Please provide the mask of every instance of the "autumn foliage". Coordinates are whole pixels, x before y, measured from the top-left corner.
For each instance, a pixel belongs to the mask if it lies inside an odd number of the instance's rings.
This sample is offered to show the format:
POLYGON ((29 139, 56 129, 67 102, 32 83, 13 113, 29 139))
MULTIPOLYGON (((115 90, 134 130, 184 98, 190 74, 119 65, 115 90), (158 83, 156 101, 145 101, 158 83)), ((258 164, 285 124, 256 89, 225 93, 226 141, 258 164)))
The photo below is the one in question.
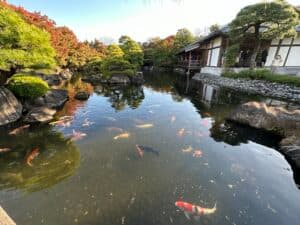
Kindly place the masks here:
POLYGON ((103 49, 100 49, 102 43, 98 41, 94 42, 92 47, 88 44, 79 42, 76 36, 72 30, 65 26, 61 27, 57 27, 55 21, 49 18, 45 15, 43 15, 39 12, 30 12, 24 8, 20 6, 15 6, 10 4, 5 1, 0 1, 0 5, 7 7, 13 10, 22 16, 25 21, 30 24, 34 25, 43 30, 46 30, 50 35, 51 43, 56 52, 56 59, 59 65, 63 67, 81 65, 88 61, 88 57, 94 58, 103 56, 103 49), (98 53, 97 49, 101 50, 98 53))

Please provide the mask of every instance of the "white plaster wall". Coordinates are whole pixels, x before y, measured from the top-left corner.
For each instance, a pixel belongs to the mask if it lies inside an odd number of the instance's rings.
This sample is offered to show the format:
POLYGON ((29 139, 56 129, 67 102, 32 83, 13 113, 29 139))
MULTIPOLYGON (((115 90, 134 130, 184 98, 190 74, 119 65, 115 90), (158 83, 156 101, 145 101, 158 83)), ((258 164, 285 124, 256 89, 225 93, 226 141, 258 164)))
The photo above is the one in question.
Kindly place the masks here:
POLYGON ((298 38, 295 38, 293 44, 298 44, 299 46, 300 42, 300 37, 296 37, 298 38))
POLYGON ((211 54, 212 51, 210 49, 208 52, 207 62, 206 65, 209 66, 211 54))
POLYGON ((280 47, 280 49, 278 53, 278 55, 280 55, 282 59, 281 65, 280 63, 278 66, 283 66, 284 65, 284 61, 287 55, 289 48, 290 47, 280 47))
POLYGON ((274 59, 277 47, 270 47, 267 58, 265 66, 271 66, 272 64, 273 59, 274 59))
POLYGON ((282 44, 285 45, 290 45, 292 40, 292 38, 286 38, 282 40, 282 44))
POLYGON ((292 47, 287 61, 286 66, 300 66, 300 47, 296 46, 295 46, 293 47, 292 47))
POLYGON ((221 69, 223 68, 217 67, 205 67, 201 68, 201 73, 214 75, 219 76, 221 76, 223 70, 221 69))
POLYGON ((220 48, 217 48, 212 50, 212 54, 211 59, 212 57, 211 61, 211 65, 209 66, 217 66, 218 64, 219 55, 220 51, 220 48))
POLYGON ((221 46, 221 41, 222 41, 221 37, 219 37, 213 40, 213 47, 216 47, 221 46))

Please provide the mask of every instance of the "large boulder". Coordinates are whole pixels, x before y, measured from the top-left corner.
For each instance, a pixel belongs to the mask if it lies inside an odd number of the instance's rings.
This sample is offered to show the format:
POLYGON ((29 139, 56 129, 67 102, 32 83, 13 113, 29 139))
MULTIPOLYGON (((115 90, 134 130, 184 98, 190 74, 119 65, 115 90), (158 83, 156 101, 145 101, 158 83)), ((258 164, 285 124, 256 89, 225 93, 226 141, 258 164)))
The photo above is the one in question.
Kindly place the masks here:
POLYGON ((2 126, 16 121, 19 120, 22 115, 22 110, 23 108, 21 104, 12 93, 7 89, 3 87, 0 87, 0 126, 2 126))
POLYGON ((143 77, 143 72, 137 72, 135 76, 131 77, 131 83, 133 84, 140 85, 144 83, 145 81, 143 77))
POLYGON ((55 115, 56 111, 55 109, 51 109, 47 107, 38 107, 31 109, 25 117, 24 120, 24 122, 29 123, 48 123, 52 120, 54 115, 55 115))
POLYGON ((85 82, 88 82, 93 84, 106 83, 108 82, 107 79, 106 79, 101 75, 103 74, 88 74, 90 75, 85 75, 81 80, 85 82))
POLYGON ((85 91, 81 91, 76 93, 74 98, 78 100, 79 100, 83 101, 88 99, 90 96, 91 95, 87 92, 85 91))
POLYGON ((130 82, 130 80, 128 76, 120 74, 116 74, 112 75, 108 81, 109 83, 114 84, 129 84, 130 82))
POLYGON ((260 129, 264 129, 268 131, 276 132, 285 136, 296 133, 300 133, 300 110, 292 110, 290 111, 279 106, 268 106, 264 103, 254 102, 249 102, 240 106, 229 115, 228 119, 232 121, 251 126, 252 127, 260 129))
POLYGON ((40 107, 45 106, 49 108, 58 109, 63 107, 65 103, 69 98, 68 96, 68 92, 66 90, 58 89, 51 89, 42 97, 40 97, 36 99, 33 101, 26 101, 24 105, 27 110, 30 110, 35 107, 40 107))
POLYGON ((300 140, 299 136, 298 136, 293 135, 283 139, 280 144, 281 151, 283 152, 290 161, 292 161, 295 166, 300 169, 300 140))

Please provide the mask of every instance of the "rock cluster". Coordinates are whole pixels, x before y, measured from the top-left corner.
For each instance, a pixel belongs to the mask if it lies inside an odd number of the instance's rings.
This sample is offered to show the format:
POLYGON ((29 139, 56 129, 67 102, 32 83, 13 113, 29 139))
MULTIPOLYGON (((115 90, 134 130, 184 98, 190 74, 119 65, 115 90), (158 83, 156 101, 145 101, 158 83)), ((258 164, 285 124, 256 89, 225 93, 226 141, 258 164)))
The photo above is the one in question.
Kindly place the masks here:
POLYGON ((254 102, 249 102, 240 106, 232 112, 228 117, 229 120, 253 127, 255 128, 262 129, 280 134, 284 137, 280 144, 280 149, 285 156, 292 161, 297 168, 300 168, 300 110, 288 110, 278 106, 268 106, 264 103, 254 102))
POLYGON ((140 85, 144 83, 143 73, 141 72, 137 72, 134 76, 130 77, 126 75, 120 74, 115 74, 111 76, 111 77, 107 79, 101 74, 93 74, 85 75, 82 79, 83 81, 92 83, 93 84, 100 84, 98 83, 117 85, 125 85, 129 84, 140 85))
POLYGON ((300 87, 294 87, 287 85, 269 82, 268 81, 258 80, 234 79, 222 77, 206 74, 196 74, 193 78, 193 80, 200 81, 205 83, 219 86, 229 88, 235 90, 252 94, 258 94, 269 97, 287 100, 300 103, 300 87))

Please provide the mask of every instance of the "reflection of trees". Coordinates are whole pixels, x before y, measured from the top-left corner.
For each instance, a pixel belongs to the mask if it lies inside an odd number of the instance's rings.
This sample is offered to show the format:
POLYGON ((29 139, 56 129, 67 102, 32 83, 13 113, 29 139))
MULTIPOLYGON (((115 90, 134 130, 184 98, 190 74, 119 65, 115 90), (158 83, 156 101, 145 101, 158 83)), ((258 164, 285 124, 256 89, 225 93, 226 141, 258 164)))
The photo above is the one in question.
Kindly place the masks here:
POLYGON ((1 143, 5 144, 13 150, 1 156, 0 161, 0 189, 21 189, 27 192, 35 192, 52 186, 73 175, 80 163, 80 154, 76 147, 69 140, 65 138, 63 134, 48 127, 37 127, 30 132, 16 137, 7 136, 2 138, 1 143), (39 154, 32 162, 33 166, 31 167, 25 164, 26 155, 34 148, 39 148, 39 154))
POLYGON ((145 97, 144 94, 142 86, 127 85, 125 86, 115 86, 101 85, 97 85, 95 88, 95 93, 102 95, 109 98, 109 102, 111 102, 112 107, 119 111, 124 109, 127 105, 131 108, 134 109, 139 107, 145 97))
POLYGON ((59 113, 59 115, 66 115, 70 116, 74 115, 76 111, 79 107, 83 107, 86 102, 77 100, 74 98, 75 94, 79 91, 85 91, 89 93, 91 95, 93 92, 93 87, 91 84, 83 82, 79 74, 75 74, 77 75, 74 75, 70 81, 70 82, 65 83, 65 89, 68 90, 69 100, 70 101, 67 101, 64 107, 59 113))

